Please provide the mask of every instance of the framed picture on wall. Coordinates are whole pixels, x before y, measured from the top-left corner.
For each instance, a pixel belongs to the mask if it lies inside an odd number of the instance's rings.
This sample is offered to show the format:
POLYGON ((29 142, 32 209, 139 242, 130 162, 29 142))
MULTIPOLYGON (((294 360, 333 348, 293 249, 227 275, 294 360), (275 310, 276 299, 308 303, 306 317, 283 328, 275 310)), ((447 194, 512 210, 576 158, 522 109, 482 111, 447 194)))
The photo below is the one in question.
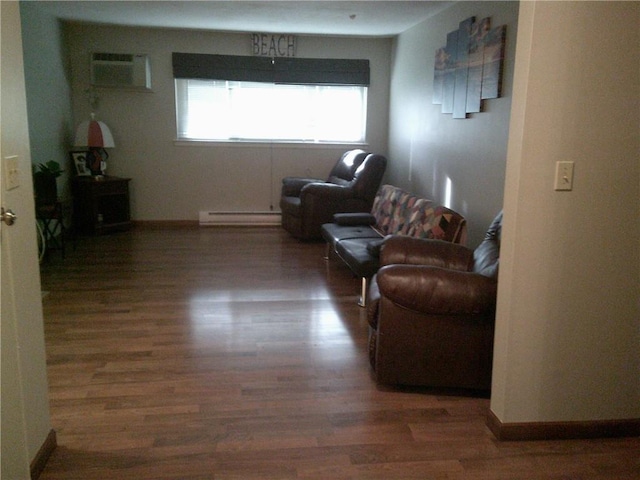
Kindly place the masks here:
POLYGON ((74 151, 70 152, 70 154, 78 176, 90 176, 91 172, 87 163, 87 157, 88 151, 84 150, 82 151, 74 151))

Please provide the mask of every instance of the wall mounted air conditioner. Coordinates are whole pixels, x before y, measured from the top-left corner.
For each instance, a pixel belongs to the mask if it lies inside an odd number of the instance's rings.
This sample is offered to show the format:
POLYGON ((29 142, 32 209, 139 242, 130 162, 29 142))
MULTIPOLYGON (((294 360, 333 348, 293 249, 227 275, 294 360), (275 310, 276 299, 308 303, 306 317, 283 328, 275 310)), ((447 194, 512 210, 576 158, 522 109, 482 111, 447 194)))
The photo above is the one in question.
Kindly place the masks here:
POLYGON ((147 89, 151 89, 151 79, 149 59, 147 55, 135 54, 93 53, 91 59, 91 85, 98 87, 115 87, 126 88, 147 89))

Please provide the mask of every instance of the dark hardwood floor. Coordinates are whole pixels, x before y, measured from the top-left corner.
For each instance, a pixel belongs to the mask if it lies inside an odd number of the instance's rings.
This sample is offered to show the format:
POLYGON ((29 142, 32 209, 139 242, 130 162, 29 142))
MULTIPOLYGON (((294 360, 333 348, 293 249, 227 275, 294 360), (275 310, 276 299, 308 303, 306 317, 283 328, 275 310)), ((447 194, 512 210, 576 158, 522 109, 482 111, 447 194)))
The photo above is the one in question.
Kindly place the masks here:
POLYGON ((364 311, 356 305, 360 282, 336 261, 324 262, 324 244, 296 242, 278 228, 137 228, 130 232, 78 240, 75 252, 70 246, 64 261, 54 251, 42 268, 43 300, 52 422, 59 442, 40 479, 194 479, 414 479, 493 480, 542 479, 619 480, 640 478, 640 438, 570 441, 498 442, 485 425, 489 400, 451 392, 378 388, 371 379, 367 356, 367 329, 364 311))

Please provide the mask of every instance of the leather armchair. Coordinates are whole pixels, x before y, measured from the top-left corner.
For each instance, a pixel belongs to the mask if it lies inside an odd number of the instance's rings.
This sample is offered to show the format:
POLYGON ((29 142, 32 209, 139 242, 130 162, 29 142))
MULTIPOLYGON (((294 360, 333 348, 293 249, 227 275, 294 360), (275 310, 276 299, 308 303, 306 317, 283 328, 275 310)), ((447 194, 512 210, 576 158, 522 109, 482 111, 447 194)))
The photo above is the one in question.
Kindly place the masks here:
POLYGON ((494 328, 502 218, 501 212, 491 224, 482 243, 474 250, 453 243, 400 236, 387 239, 381 252, 381 267, 370 286, 368 311, 370 360, 378 383, 389 384, 489 390, 491 385, 494 328))
POLYGON ((369 212, 386 168, 386 159, 383 155, 370 154, 362 150, 357 149, 345 152, 333 168, 326 180, 295 177, 285 177, 282 182, 280 205, 282 216, 282 227, 297 239, 308 240, 321 238, 321 226, 332 221, 334 214, 349 212, 369 212))

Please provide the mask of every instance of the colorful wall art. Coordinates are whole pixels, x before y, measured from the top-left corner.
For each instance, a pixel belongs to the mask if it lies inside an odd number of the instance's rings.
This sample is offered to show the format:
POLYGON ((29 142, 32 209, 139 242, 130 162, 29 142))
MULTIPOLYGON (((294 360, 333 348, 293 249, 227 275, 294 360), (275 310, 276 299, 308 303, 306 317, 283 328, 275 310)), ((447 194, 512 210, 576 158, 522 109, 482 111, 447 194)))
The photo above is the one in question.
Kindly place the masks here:
POLYGON ((433 97, 433 103, 442 105, 442 113, 452 114, 453 118, 464 119, 470 113, 482 112, 482 100, 500 97, 506 33, 506 25, 491 28, 489 16, 476 23, 474 16, 460 22, 458 30, 448 33, 446 45, 438 49, 435 54, 433 97))

